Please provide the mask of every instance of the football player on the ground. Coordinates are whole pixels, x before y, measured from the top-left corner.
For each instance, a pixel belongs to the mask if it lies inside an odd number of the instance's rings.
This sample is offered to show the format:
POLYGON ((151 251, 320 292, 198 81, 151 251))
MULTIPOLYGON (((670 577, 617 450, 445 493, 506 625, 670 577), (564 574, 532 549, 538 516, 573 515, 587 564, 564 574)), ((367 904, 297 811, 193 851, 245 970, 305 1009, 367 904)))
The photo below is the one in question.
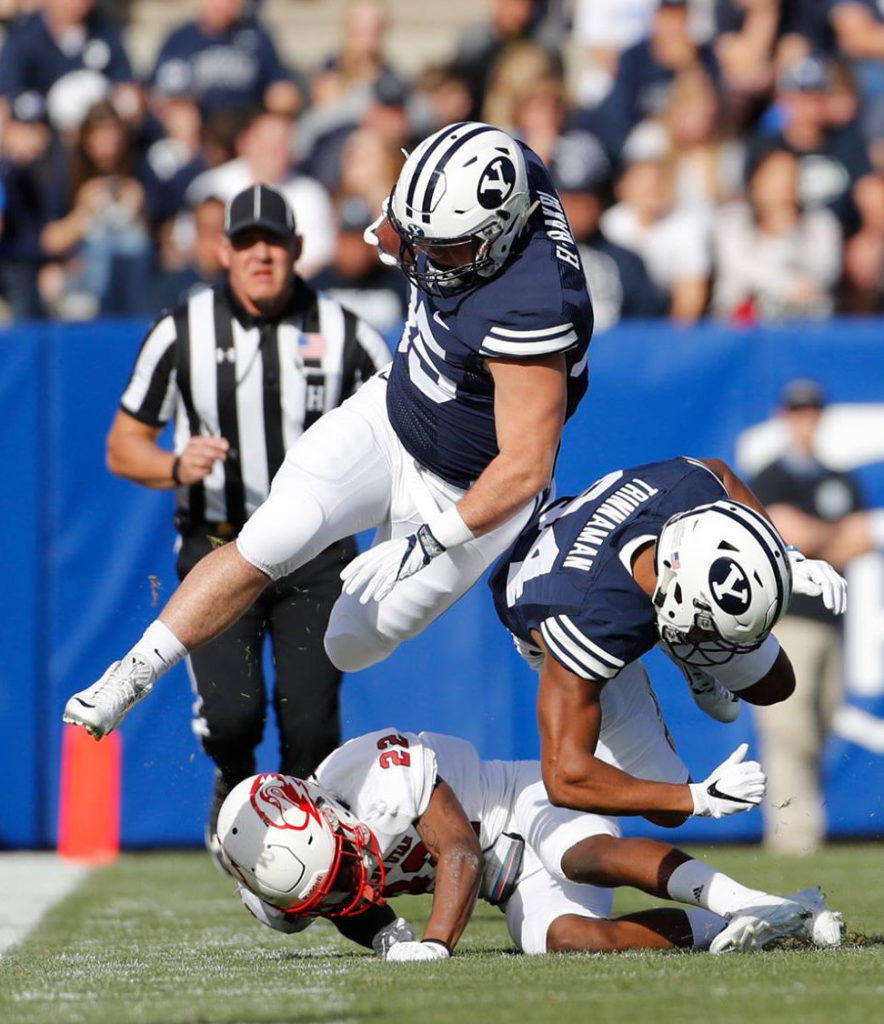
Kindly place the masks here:
MULTIPOLYGON (((768 705, 787 699, 795 687, 790 661, 770 631, 789 604, 792 592, 820 597, 831 611, 841 614, 846 606, 846 583, 826 562, 806 560, 796 549, 788 550, 748 487, 721 461, 678 458, 609 473, 579 496, 552 503, 504 555, 490 579, 497 610, 524 657, 540 672, 538 711, 544 781, 553 804, 608 814, 642 814, 661 824, 678 824, 691 814, 719 816, 741 799, 739 787, 705 786, 675 787, 633 776, 608 764, 599 755, 600 730, 604 729, 604 695, 618 688, 624 670, 659 642, 683 670, 702 707, 723 721, 735 718, 736 696, 753 704, 768 705)), ((734 780, 739 779, 739 757, 734 753, 734 780)))
MULTIPOLYGON (((218 816, 218 841, 228 868, 239 881, 243 903, 261 922, 284 932, 302 931, 318 916, 330 917, 344 934, 392 961, 447 959, 462 936, 478 896, 502 909, 512 941, 526 953, 683 948, 711 949, 714 953, 759 949, 777 939, 793 937, 827 947, 841 942, 840 915, 829 910, 817 888, 786 898, 752 889, 664 842, 621 837, 616 818, 552 807, 545 792, 538 762, 481 761, 473 745, 452 736, 382 730, 350 741, 327 757, 309 781, 268 773, 243 781, 230 793, 218 816), (614 886, 630 885, 659 898, 687 904, 689 908, 659 908, 610 919, 614 886), (433 892, 432 908, 422 939, 384 903, 387 896, 433 892)), ((606 724, 602 734, 608 764, 676 781, 671 788, 689 791, 686 769, 671 746, 640 663, 634 663, 605 695, 606 724)), ((746 784, 737 810, 749 810, 764 792, 764 774, 754 764, 751 791, 746 784)), ((727 785, 735 769, 747 784, 747 767, 725 763, 713 771, 706 783, 727 785)))
POLYGON ((562 428, 586 390, 592 310, 575 243, 545 166, 529 148, 490 125, 466 122, 446 127, 424 141, 408 158, 372 238, 396 249, 386 257, 396 260, 413 283, 408 319, 391 367, 368 380, 356 395, 323 416, 291 445, 266 501, 249 520, 235 541, 211 553, 189 574, 139 642, 92 686, 70 698, 63 717, 99 738, 110 731, 172 665, 235 621, 269 583, 295 570, 338 538, 377 526, 376 544, 346 567, 344 591, 331 616, 324 643, 331 660, 341 670, 354 671, 380 661, 452 605, 517 536, 551 479, 562 428))

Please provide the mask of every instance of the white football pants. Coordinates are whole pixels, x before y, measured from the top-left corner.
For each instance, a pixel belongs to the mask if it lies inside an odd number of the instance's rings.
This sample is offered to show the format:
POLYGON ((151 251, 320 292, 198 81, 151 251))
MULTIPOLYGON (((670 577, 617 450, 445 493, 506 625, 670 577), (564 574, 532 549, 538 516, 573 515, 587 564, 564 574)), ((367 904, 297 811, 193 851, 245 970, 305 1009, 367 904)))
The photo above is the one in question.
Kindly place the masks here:
MULTIPOLYGON (((412 533, 432 515, 455 504, 465 492, 421 468, 399 443, 386 414, 386 379, 376 374, 352 398, 323 416, 293 444, 273 481, 269 497, 248 520, 236 541, 240 555, 275 580, 297 569, 338 539, 377 526, 374 543, 412 533)), ((534 504, 530 504, 515 517, 488 534, 443 553, 415 575, 399 583, 384 600, 361 605, 357 596, 342 595, 333 608, 325 638, 325 648, 332 662, 342 671, 356 671, 383 660, 403 641, 417 634, 462 596, 515 538, 530 518, 534 504)))

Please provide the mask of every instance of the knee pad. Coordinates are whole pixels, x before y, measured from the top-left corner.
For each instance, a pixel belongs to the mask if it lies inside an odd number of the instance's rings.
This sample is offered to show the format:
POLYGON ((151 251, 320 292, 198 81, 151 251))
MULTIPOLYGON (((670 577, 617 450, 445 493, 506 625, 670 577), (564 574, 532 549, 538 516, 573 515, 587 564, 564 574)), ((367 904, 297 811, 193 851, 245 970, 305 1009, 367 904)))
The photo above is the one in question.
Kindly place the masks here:
POLYGON ((386 658, 398 647, 399 641, 381 634, 377 627, 377 605, 374 601, 362 606, 357 599, 342 594, 332 609, 324 639, 325 651, 333 665, 341 672, 355 672, 378 663, 386 658))

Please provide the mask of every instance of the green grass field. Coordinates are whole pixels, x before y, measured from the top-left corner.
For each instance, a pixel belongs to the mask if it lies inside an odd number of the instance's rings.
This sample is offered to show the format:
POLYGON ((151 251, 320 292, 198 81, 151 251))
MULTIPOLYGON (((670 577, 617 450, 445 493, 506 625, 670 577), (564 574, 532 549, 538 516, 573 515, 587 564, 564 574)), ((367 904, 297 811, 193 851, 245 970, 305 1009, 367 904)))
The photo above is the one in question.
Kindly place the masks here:
MULTIPOLYGON (((0 1021, 4 1024, 204 1024, 408 1021, 454 1024, 561 1024, 565 1022, 675 1024, 759 1024, 776 1021, 828 1024, 873 1024, 884 1019, 884 870, 881 847, 869 844, 836 846, 808 861, 779 860, 750 847, 695 851, 749 884, 786 894, 811 884, 822 884, 832 906, 844 912, 849 940, 841 950, 782 949, 718 958, 706 954, 676 953, 526 957, 514 953, 500 913, 481 904, 454 960, 426 965, 387 965, 340 938, 331 926, 321 921, 301 936, 280 936, 253 922, 232 894, 232 885, 214 870, 204 852, 125 855, 116 865, 93 872, 73 894, 51 911, 35 933, 0 959, 0 1021)), ((420 926, 430 906, 426 898, 403 898, 396 908, 420 926)), ((649 904, 639 894, 622 892, 616 908, 622 913, 649 904)))

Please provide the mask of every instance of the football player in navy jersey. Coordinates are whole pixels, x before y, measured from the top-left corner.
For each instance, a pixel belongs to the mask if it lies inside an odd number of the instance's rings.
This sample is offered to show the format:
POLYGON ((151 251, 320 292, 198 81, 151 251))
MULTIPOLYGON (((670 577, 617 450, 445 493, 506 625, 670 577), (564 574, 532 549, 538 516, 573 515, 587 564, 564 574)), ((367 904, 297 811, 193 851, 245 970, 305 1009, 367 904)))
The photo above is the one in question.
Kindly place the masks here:
POLYGON ((617 687, 617 675, 659 643, 686 675, 699 703, 720 720, 732 719, 738 709, 735 696, 762 706, 785 700, 795 688, 790 661, 770 631, 788 606, 792 592, 820 597, 832 612, 844 612, 847 583, 825 562, 805 559, 797 550, 787 549, 748 487, 721 461, 678 458, 609 473, 578 497, 565 498, 547 507, 505 554, 490 579, 497 611, 524 657, 540 672, 538 708, 543 778, 553 804, 597 813, 642 815, 662 825, 678 825, 689 815, 720 817, 748 809, 761 801, 750 792, 755 763, 743 763, 746 744, 735 750, 711 784, 673 785, 684 779, 642 779, 606 764, 596 753, 602 722, 602 688, 617 687))
POLYGON ((68 700, 64 720, 81 725, 98 738, 110 731, 168 668, 236 620, 269 583, 293 571, 338 538, 377 526, 375 544, 344 569, 345 588, 330 618, 324 644, 333 664, 350 672, 378 662, 437 617, 470 588, 528 522, 551 479, 563 425, 585 393, 592 310, 574 238, 544 165, 527 147, 490 125, 464 121, 442 129, 422 142, 408 158, 371 236, 412 282, 408 319, 391 367, 368 380, 357 394, 322 417, 290 446, 267 499, 232 543, 210 554, 190 573, 138 643, 94 684, 68 700))

